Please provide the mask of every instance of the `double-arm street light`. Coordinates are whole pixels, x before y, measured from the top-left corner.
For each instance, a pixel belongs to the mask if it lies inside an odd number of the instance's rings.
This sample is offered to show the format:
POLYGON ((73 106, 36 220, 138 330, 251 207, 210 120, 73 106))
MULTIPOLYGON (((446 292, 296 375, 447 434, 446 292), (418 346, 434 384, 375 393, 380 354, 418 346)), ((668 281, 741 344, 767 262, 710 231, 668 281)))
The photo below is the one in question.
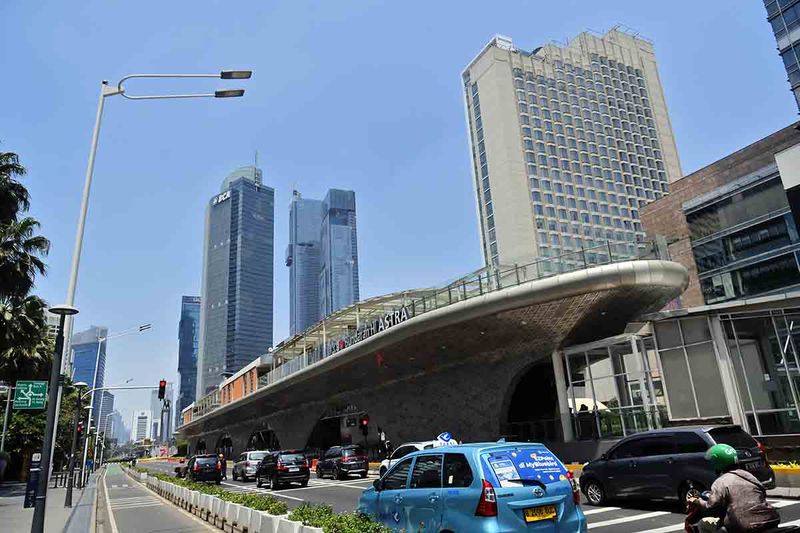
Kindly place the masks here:
MULTIPOLYGON (((97 148, 105 101, 107 97, 119 95, 130 100, 180 99, 191 98, 226 98, 243 96, 245 91, 241 89, 235 89, 217 90, 211 93, 200 93, 143 95, 129 94, 123 83, 132 79, 175 79, 198 78, 212 78, 229 80, 248 79, 253 75, 251 70, 225 70, 214 74, 134 74, 123 77, 115 86, 109 85, 109 81, 102 81, 91 142, 76 235, 67 294, 67 305, 73 305, 76 289, 87 212, 97 148)), ((73 327, 72 319, 68 319, 66 328, 67 336, 67 353, 69 357, 70 373, 72 363, 70 346, 73 327)))

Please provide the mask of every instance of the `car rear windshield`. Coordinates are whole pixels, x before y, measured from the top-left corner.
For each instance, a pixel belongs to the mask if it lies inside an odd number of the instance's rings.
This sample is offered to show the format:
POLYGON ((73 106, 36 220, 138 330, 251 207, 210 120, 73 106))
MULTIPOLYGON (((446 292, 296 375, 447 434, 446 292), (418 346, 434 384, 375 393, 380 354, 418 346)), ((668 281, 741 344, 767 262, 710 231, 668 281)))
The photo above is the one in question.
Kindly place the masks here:
POLYGON ((359 456, 366 455, 366 454, 363 448, 359 446, 360 447, 350 448, 344 448, 342 451, 342 455, 345 456, 359 456))
POLYGON ((283 462, 301 462, 305 460, 305 456, 301 454, 289 453, 285 454, 280 454, 280 460, 283 462))
POLYGON ((493 473, 502 487, 518 486, 519 482, 540 482, 546 484, 566 480, 567 471, 563 464, 547 449, 543 447, 521 447, 510 449, 506 449, 485 453, 483 457, 485 463, 493 473))
POLYGON ((213 457, 198 457, 196 461, 197 464, 205 466, 210 465, 214 465, 218 462, 217 458, 213 457))
POLYGON ((267 454, 267 452, 256 452, 258 453, 254 453, 250 454, 250 460, 255 461, 259 461, 264 458, 267 454))
POLYGON ((757 443, 754 438, 738 427, 724 427, 720 428, 715 428, 708 431, 709 435, 713 438, 716 443, 721 444, 727 444, 735 448, 752 448, 757 447, 757 443))

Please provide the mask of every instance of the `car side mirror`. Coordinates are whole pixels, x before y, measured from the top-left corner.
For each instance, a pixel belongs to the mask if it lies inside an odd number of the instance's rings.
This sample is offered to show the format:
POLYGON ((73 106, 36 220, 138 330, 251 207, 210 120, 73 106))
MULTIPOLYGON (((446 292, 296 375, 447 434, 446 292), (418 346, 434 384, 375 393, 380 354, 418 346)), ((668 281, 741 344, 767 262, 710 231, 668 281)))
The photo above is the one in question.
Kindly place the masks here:
POLYGON ((383 485, 380 479, 378 479, 373 482, 373 488, 378 492, 379 492, 383 489, 383 485))
POLYGON ((601 454, 600 459, 603 460, 607 460, 608 458, 607 454, 606 453, 602 453, 604 454, 601 454))

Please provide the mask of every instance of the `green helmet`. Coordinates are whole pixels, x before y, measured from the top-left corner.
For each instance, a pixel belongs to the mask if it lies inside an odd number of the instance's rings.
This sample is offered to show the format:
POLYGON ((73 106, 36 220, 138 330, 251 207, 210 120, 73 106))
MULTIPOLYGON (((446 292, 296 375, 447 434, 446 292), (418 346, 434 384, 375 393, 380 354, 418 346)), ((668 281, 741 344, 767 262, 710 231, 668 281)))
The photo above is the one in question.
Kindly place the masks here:
POLYGON ((716 444, 708 449, 706 453, 705 458, 711 462, 715 470, 719 472, 723 472, 732 466, 738 463, 737 451, 729 445, 725 444, 716 444))

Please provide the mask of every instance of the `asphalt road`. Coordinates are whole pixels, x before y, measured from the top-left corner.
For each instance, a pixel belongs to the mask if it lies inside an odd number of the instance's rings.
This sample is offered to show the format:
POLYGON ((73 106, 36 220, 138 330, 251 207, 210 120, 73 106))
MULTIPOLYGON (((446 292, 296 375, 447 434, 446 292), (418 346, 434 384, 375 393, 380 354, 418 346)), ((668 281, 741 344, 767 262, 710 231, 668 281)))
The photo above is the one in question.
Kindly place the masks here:
MULTIPOLYGON (((584 501, 582 507, 588 521, 590 531, 601 533, 663 533, 683 531, 684 514, 677 509, 675 504, 664 502, 649 502, 640 504, 617 501, 615 506, 595 507, 589 505, 584 501)), ((228 490, 269 494, 286 501, 290 508, 305 502, 330 504, 336 511, 352 511, 356 508, 361 491, 371 485, 376 476, 369 476, 363 480, 355 478, 351 480, 343 481, 324 479, 316 479, 313 473, 308 487, 303 488, 297 485, 275 491, 266 488, 257 489, 254 482, 233 482, 229 468, 228 479, 221 485, 228 490)), ((778 508, 784 524, 800 525, 800 500, 769 499, 778 508)), ((172 473, 176 464, 164 462, 148 462, 137 465, 158 471, 172 473)))
POLYGON ((163 499, 125 474, 117 464, 111 464, 107 468, 104 478, 97 480, 101 491, 98 500, 98 532, 103 533, 193 533, 218 531, 163 499))

